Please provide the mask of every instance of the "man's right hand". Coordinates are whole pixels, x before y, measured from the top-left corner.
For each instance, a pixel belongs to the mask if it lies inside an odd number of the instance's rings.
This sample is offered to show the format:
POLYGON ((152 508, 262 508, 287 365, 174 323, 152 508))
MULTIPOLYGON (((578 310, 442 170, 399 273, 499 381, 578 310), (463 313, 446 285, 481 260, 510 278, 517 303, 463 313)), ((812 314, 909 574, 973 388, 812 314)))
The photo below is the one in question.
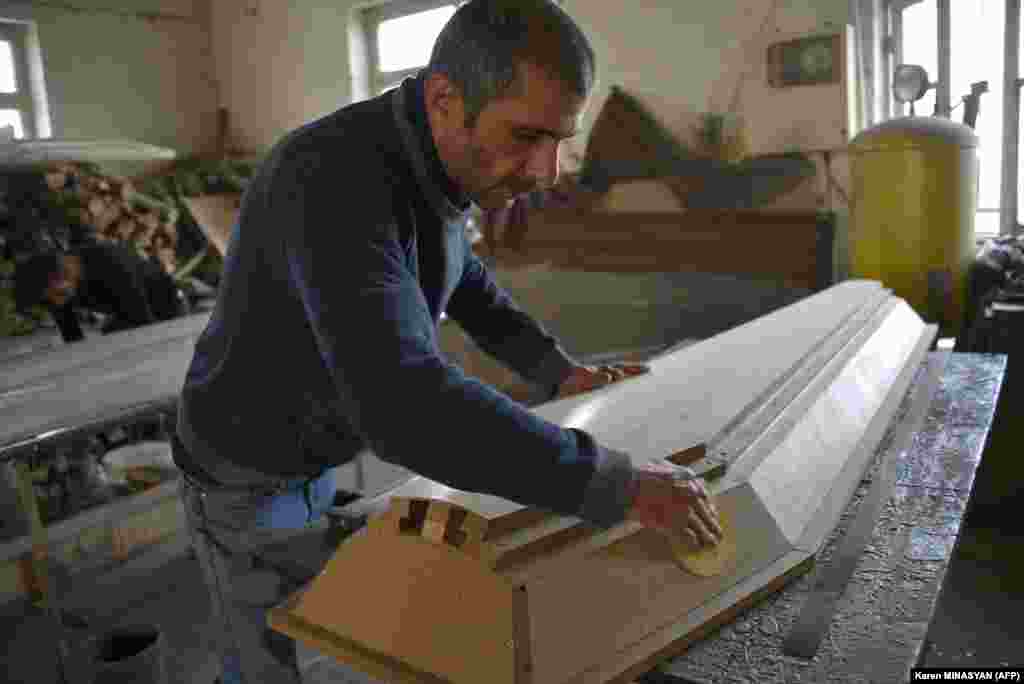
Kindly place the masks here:
POLYGON ((627 518, 644 525, 686 540, 695 546, 705 546, 716 545, 721 539, 722 532, 714 506, 710 501, 702 480, 695 478, 690 470, 665 460, 656 460, 637 468, 634 474, 632 503, 627 518))

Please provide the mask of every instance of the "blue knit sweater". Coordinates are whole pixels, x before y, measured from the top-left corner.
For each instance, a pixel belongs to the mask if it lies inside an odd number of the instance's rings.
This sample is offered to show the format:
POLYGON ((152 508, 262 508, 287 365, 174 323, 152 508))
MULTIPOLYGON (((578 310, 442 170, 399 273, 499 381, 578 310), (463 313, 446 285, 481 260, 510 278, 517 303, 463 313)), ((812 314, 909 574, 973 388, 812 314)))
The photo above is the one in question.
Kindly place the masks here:
POLYGON ((423 108, 421 79, 410 79, 393 92, 345 107, 286 135, 268 155, 245 194, 238 223, 231 237, 215 311, 196 347, 181 396, 178 433, 193 469, 221 458, 241 467, 283 477, 312 476, 349 460, 369 446, 378 457, 455 488, 490 494, 610 526, 624 519, 631 471, 627 455, 602 448, 586 433, 552 424, 447 361, 439 351, 437 327, 442 311, 460 324, 483 349, 530 381, 553 391, 571 372, 572 364, 552 337, 511 301, 471 250, 464 230, 469 202, 444 173, 423 108))

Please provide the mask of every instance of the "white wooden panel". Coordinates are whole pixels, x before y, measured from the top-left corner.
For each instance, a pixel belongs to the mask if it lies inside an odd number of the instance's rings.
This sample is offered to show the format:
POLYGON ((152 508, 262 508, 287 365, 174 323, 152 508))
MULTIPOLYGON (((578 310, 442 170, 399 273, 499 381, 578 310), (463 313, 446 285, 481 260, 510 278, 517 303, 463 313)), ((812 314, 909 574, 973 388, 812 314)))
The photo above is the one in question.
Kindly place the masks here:
POLYGON ((651 361, 651 373, 585 395, 546 404, 535 409, 536 414, 564 426, 586 430, 602 445, 627 452, 638 463, 665 457, 697 443, 709 441, 784 374, 797 365, 820 342, 839 327, 843 321, 882 288, 877 282, 850 281, 682 350, 651 361))
POLYGON ((882 404, 920 339, 924 324, 905 303, 899 302, 881 329, 867 341, 850 364, 818 398, 780 446, 767 455, 750 478, 750 482, 790 541, 795 544, 839 477, 872 419, 882 404))
POLYGON ((204 312, 163 322, 109 334, 93 336, 72 344, 66 344, 37 353, 0 363, 0 398, 7 391, 49 376, 58 376, 75 367, 82 366, 120 355, 130 349, 154 344, 182 337, 198 338, 209 321, 210 313, 204 312))
POLYGON ((118 356, 105 359, 98 363, 72 368, 60 375, 47 378, 40 382, 0 395, 0 444, 8 444, 16 438, 38 434, 50 429, 78 425, 112 412, 175 396, 179 392, 193 351, 194 343, 191 337, 182 338, 130 350, 118 356))

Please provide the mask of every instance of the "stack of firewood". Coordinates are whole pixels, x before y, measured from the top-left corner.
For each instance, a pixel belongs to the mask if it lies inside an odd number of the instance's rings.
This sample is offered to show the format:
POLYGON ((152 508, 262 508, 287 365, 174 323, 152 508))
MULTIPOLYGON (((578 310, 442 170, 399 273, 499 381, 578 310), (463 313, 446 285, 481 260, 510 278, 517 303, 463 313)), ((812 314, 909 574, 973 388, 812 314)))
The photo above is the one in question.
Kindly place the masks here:
POLYGON ((168 273, 173 273, 177 267, 176 249, 177 235, 177 209, 138 192, 130 180, 102 174, 84 165, 71 163, 55 165, 45 173, 45 181, 50 190, 57 194, 69 217, 92 231, 99 241, 126 243, 143 257, 156 257, 168 273))

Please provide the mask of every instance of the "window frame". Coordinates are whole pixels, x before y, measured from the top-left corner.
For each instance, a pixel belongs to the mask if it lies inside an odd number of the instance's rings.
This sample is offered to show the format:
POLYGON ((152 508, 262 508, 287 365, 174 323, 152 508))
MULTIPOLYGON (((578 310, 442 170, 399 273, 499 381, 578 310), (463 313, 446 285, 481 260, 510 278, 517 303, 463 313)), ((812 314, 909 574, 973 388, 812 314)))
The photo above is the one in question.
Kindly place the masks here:
POLYGON ((16 87, 16 93, 0 93, 0 109, 13 109, 19 111, 22 117, 22 126, 25 140, 35 139, 39 138, 35 89, 29 63, 29 36, 30 26, 25 23, 7 20, 0 20, 0 41, 9 42, 12 47, 16 87))
MULTIPOLYGON (((1022 200, 1017 191, 1019 154, 1018 132, 1020 124, 1020 89, 1018 48, 1021 37, 1017 35, 1008 40, 1009 26, 1003 35, 1005 61, 1003 79, 1003 101, 989 101, 988 107, 1000 107, 1003 112, 1003 155, 1000 173, 1000 208, 979 208, 978 213, 997 212, 1001 214, 999 235, 1021 235, 1024 229, 1017 219, 1018 208, 1022 200)), ((939 73, 935 75, 936 107, 947 118, 951 118, 952 103, 950 89, 951 39, 950 32, 951 2, 959 2, 964 0, 935 0, 938 15, 937 30, 937 41, 939 73)), ((888 15, 889 33, 886 38, 890 49, 884 50, 886 72, 891 76, 896 66, 902 62, 903 10, 925 0, 885 0, 882 10, 888 15)), ((1008 25, 1015 16, 1016 34, 1021 33, 1020 17, 1022 0, 1006 0, 1006 15, 1008 25)), ((896 102, 890 87, 886 95, 894 116, 905 116, 907 112, 904 105, 896 102)), ((986 233, 978 237, 987 237, 992 234, 986 233)))
MULTIPOLYGON (((884 11, 888 16, 889 32, 885 39, 887 49, 883 50, 885 62, 883 66, 891 82, 896 66, 903 62, 903 10, 922 1, 923 0, 889 0, 886 4, 884 11)), ((896 101, 890 88, 884 95, 890 104, 890 110, 896 118, 909 115, 907 105, 896 101)))
MULTIPOLYGON (((392 72, 381 72, 379 68, 377 36, 377 27, 384 21, 441 7, 451 5, 458 7, 464 4, 465 0, 387 0, 379 3, 362 7, 359 11, 358 19, 363 43, 359 48, 360 62, 365 56, 366 74, 366 86, 369 97, 373 97, 392 87, 397 86, 405 79, 416 75, 425 65, 392 72)), ((565 0, 554 0, 557 5, 562 6, 565 0)), ((362 93, 362 85, 358 90, 362 93)))
POLYGON ((386 21, 442 7, 462 4, 455 0, 392 0, 386 3, 364 8, 361 18, 366 45, 369 74, 368 85, 371 98, 378 95, 388 88, 398 86, 404 79, 415 76, 426 64, 402 70, 385 72, 380 71, 378 53, 377 30, 380 24, 386 21))

